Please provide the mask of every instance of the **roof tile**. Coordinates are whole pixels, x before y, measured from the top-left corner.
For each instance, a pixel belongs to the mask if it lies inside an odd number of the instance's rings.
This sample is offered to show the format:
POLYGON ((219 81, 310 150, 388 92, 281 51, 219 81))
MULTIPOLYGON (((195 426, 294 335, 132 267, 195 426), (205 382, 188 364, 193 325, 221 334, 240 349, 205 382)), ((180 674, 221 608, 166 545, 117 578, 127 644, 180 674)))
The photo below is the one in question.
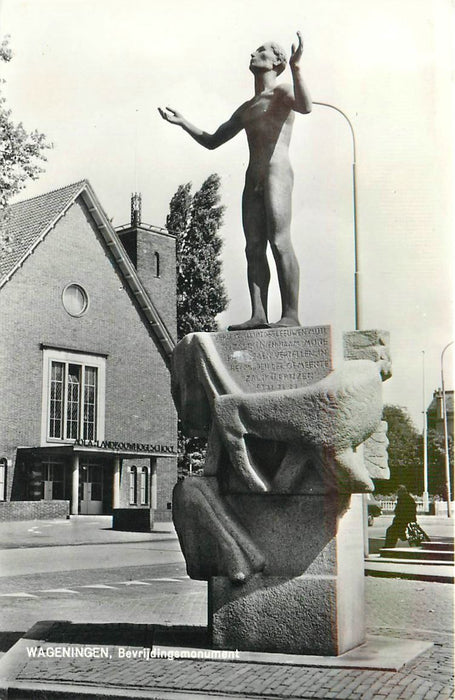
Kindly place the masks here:
POLYGON ((0 256, 0 281, 11 273, 15 267, 45 231, 62 213, 87 183, 86 179, 59 189, 11 205, 7 211, 7 224, 6 228, 8 239, 8 249, 2 252, 0 256))

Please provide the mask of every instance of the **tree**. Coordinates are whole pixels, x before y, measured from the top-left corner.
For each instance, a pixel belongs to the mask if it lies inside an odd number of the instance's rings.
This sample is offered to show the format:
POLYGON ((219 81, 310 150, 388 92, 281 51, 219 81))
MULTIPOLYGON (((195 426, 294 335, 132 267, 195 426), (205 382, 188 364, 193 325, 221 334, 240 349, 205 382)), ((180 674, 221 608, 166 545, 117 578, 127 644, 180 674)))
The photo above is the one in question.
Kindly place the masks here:
MULTIPOLYGON (((15 123, 11 116, 11 110, 6 107, 6 99, 0 92, 0 251, 9 249, 9 244, 7 232, 8 206, 10 199, 22 189, 29 179, 36 179, 43 170, 38 161, 46 160, 44 153, 45 150, 52 147, 47 141, 45 135, 37 131, 27 132, 21 122, 15 123)), ((0 64, 9 62, 12 57, 12 52, 9 46, 9 40, 7 36, 0 44, 0 64)), ((5 79, 0 79, 0 86, 5 83, 5 79)))
MULTIPOLYGON (((177 268, 177 332, 179 340, 189 333, 199 331, 217 331, 216 316, 226 308, 227 296, 221 276, 221 261, 219 257, 222 246, 222 241, 218 233, 223 219, 224 206, 220 206, 220 177, 216 174, 211 174, 205 181, 198 192, 192 195, 192 183, 187 183, 179 186, 170 203, 170 211, 166 221, 167 229, 176 234, 177 268)), ((206 440, 201 438, 189 438, 184 436, 179 423, 178 437, 179 445, 179 469, 181 473, 200 469, 203 465, 206 447, 206 440)))
POLYGON ((404 408, 393 405, 385 405, 382 419, 388 422, 388 430, 387 434, 389 442, 388 451, 388 457, 390 472, 390 480, 375 480, 375 489, 377 493, 388 494, 396 492, 398 485, 403 484, 413 493, 421 493, 423 486, 423 461, 420 443, 420 437, 407 412, 404 408))
POLYGON ((221 276, 221 261, 219 256, 222 246, 222 240, 218 234, 223 219, 224 207, 219 205, 220 177, 216 174, 211 174, 193 196, 191 192, 191 182, 180 186, 171 201, 169 214, 166 223, 168 229, 177 235, 176 245, 177 253, 177 325, 178 339, 183 338, 187 333, 198 331, 213 331, 217 329, 216 316, 226 308, 227 296, 221 276))
MULTIPOLYGON (((429 430, 427 436, 428 472, 428 485, 429 493, 447 497, 445 455, 444 434, 435 430, 429 430)), ((449 434, 448 439, 451 490, 453 498, 454 484, 454 463, 453 440, 449 434)), ((421 439, 422 449, 423 451, 423 439, 421 439)))

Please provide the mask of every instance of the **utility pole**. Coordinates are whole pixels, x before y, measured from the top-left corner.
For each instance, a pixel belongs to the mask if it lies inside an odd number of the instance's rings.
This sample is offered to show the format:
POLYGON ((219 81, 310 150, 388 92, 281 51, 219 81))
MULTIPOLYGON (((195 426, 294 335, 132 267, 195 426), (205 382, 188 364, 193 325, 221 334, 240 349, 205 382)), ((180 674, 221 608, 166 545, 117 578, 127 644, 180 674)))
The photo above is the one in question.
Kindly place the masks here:
POLYGON ((422 354, 422 403, 423 425, 423 465, 424 469, 423 488, 423 509, 425 513, 429 510, 428 476, 428 459, 427 436, 427 415, 426 410, 425 387, 425 352, 423 349, 422 354))
POLYGON ((445 393, 443 361, 445 352, 455 341, 452 341, 446 345, 442 351, 441 356, 441 385, 442 391, 443 413, 444 440, 445 462, 445 472, 447 496, 447 514, 450 519, 451 515, 451 491, 450 468, 450 460, 448 442, 447 415, 447 410, 445 393))

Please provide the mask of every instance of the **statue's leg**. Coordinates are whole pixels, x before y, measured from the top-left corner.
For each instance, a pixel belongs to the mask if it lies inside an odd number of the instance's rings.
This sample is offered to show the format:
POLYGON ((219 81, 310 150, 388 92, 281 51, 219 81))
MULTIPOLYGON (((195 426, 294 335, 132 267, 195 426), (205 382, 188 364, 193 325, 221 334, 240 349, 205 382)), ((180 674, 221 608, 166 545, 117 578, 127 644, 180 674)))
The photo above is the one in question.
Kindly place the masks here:
POLYGON ((247 183, 244 190, 242 202, 242 216, 244 232, 246 241, 247 274, 252 310, 251 319, 241 324, 231 325, 228 330, 244 330, 268 327, 267 312, 267 301, 270 273, 266 254, 267 238, 266 214, 262 187, 259 191, 247 183))
POLYGON ((188 574, 193 579, 206 580, 212 576, 228 576, 231 581, 240 583, 249 578, 252 574, 262 570, 265 564, 264 556, 252 541, 249 535, 235 519, 220 495, 216 478, 192 477, 180 482, 175 486, 173 496, 173 520, 186 561, 188 574))
POLYGON ((292 245, 290 229, 291 223, 293 176, 291 168, 287 168, 269 177, 265 190, 265 200, 267 223, 267 233, 276 265, 282 304, 282 316, 279 322, 272 326, 299 326, 298 309, 299 281, 299 265, 292 245))

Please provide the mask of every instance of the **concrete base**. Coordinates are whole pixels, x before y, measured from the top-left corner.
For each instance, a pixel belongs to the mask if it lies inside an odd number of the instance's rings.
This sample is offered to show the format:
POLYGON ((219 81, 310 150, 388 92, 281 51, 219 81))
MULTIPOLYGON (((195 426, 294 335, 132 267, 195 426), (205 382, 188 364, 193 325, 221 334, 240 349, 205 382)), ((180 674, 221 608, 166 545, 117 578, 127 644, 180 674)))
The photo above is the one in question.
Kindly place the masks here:
MULTIPOLYGON (((432 642, 376 636, 368 636, 363 644, 339 656, 309 655, 238 651, 235 658, 224 659, 220 657, 216 659, 230 662, 242 662, 266 664, 345 669, 360 669, 392 671, 397 671, 418 656, 433 646, 432 642)), ((196 660, 207 657, 211 650, 194 647, 166 646, 164 637, 159 646, 161 654, 181 652, 181 658, 192 658, 196 660)))
POLYGON ((264 572, 256 574, 243 584, 234 583, 224 576, 212 577, 209 582, 208 609, 209 626, 213 647, 219 649, 237 649, 246 651, 337 656, 365 642, 362 501, 361 495, 352 495, 350 506, 339 516, 337 529, 336 508, 327 508, 327 499, 322 496, 273 497, 239 496, 242 501, 250 500, 250 508, 245 502, 238 504, 242 523, 265 553, 267 564, 264 572), (282 523, 287 523, 297 533, 301 532, 302 536, 284 537, 286 529, 282 523), (269 517, 269 530, 262 527, 261 519, 269 517), (259 543, 256 534, 261 532, 267 534, 259 543), (291 574, 285 575, 283 570, 287 561, 291 574), (277 533, 273 526, 274 522, 281 523, 277 533), (269 501, 270 508, 265 507, 265 498, 269 501))
MULTIPOLYGON (((21 689, 24 695, 8 695, 8 697, 34 698, 33 690, 44 692, 48 687, 63 694, 57 697, 79 697, 75 686, 71 686, 72 693, 65 696, 65 675, 58 679, 58 659, 64 649, 108 649, 110 658, 116 660, 118 680, 112 675, 109 680, 109 692, 115 697, 114 683, 120 691, 132 658, 120 656, 119 649, 140 650, 145 670, 153 658, 163 661, 163 675, 173 667, 166 656, 210 664, 214 662, 264 664, 271 665, 395 671, 399 670, 433 646, 432 642, 369 635, 364 644, 355 649, 336 657, 311 655, 277 654, 238 651, 233 655, 214 654, 210 647, 193 647, 187 644, 187 638, 205 638, 205 628, 168 627, 160 625, 128 625, 122 624, 94 625, 82 625, 64 621, 43 621, 35 624, 0 660, 0 697, 5 697, 8 690, 21 689), (57 674, 49 681, 43 676, 35 659, 29 659, 28 648, 37 647, 56 651, 55 655, 57 674), (143 646, 149 638, 155 640, 151 647, 143 646), (27 671, 27 662, 35 670, 27 671), (84 638, 90 642, 80 643, 84 638)), ((82 696, 88 687, 93 687, 93 674, 90 661, 82 654, 73 661, 79 668, 78 687, 82 696)), ((43 658, 43 671, 48 662, 43 658)), ((102 688, 96 683, 98 693, 102 688)), ((133 688, 128 684, 130 693, 133 688)))

